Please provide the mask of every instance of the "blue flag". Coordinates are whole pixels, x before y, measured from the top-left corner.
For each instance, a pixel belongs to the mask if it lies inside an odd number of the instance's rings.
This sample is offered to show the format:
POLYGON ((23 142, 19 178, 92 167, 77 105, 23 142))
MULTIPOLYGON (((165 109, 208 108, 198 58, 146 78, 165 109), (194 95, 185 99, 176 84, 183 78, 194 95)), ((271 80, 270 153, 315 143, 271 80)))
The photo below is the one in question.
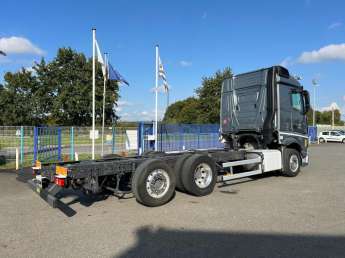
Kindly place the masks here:
POLYGON ((109 80, 113 80, 124 83, 129 86, 129 84, 125 79, 118 71, 114 69, 110 63, 108 64, 109 66, 109 72, 108 76, 109 80))

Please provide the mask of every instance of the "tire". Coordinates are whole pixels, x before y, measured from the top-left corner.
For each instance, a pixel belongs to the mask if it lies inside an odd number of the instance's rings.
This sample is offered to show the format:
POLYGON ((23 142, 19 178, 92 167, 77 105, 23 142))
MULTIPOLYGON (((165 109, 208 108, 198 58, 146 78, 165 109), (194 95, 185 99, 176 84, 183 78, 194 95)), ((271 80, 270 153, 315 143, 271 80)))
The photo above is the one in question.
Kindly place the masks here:
POLYGON ((345 137, 342 141, 343 144, 345 144, 345 137))
POLYGON ((142 156, 151 157, 160 156, 165 154, 164 152, 158 151, 154 151, 150 150, 152 151, 145 151, 142 155, 142 156))
POLYGON ((319 138, 319 142, 321 143, 325 143, 325 139, 323 138, 319 138))
MULTIPOLYGON (((251 151, 257 149, 258 149, 258 143, 254 141, 247 141, 246 143, 246 141, 242 143, 241 147, 245 149, 247 151, 251 151)), ((242 166, 244 170, 249 171, 256 169, 256 167, 259 165, 255 164, 247 164, 249 165, 244 165, 242 166)))
POLYGON ((182 173, 182 182, 187 192, 193 195, 198 196, 204 196, 209 194, 213 192, 215 185, 217 181, 217 174, 215 166, 215 162, 211 158, 206 155, 198 154, 194 154, 188 158, 185 162, 183 166, 182 173), (195 178, 196 173, 200 181, 195 178))
POLYGON ((176 181, 175 176, 171 168, 163 162, 159 160, 155 159, 149 159, 144 162, 138 166, 134 173, 132 180, 132 190, 134 194, 137 201, 142 204, 147 206, 152 207, 160 206, 170 201, 173 196, 175 191, 176 181), (154 184, 154 180, 158 181, 159 184, 157 186, 154 184), (154 189, 155 187, 160 189, 154 189), (159 191, 157 193, 153 191, 159 191), (152 182, 150 183, 150 179, 152 182))
POLYGON ((182 176, 183 166, 187 158, 188 158, 192 155, 190 154, 183 154, 182 156, 178 158, 176 162, 174 167, 174 171, 176 178, 176 187, 179 191, 186 192, 186 190, 183 184, 182 180, 182 176))
POLYGON ((287 147, 284 151, 283 158, 283 168, 282 172, 284 176, 293 177, 297 176, 299 174, 301 166, 301 159, 300 154, 297 150, 288 148, 287 147))

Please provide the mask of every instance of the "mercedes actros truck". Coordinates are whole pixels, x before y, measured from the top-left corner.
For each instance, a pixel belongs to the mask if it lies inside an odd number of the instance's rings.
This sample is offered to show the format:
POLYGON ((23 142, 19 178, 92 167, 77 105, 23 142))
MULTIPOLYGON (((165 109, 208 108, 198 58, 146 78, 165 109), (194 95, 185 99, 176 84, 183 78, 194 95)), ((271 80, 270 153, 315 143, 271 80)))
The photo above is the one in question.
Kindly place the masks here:
POLYGON ((271 67, 237 75, 225 80, 222 85, 220 116, 220 137, 225 147, 221 149, 205 149, 187 150, 179 152, 149 152, 139 156, 128 157, 114 156, 97 160, 72 161, 49 164, 41 164, 38 160, 34 168, 35 178, 28 181, 30 187, 52 206, 60 208, 65 205, 61 199, 61 191, 66 188, 77 190, 81 189, 86 194, 93 195, 100 194, 105 190, 110 191, 117 195, 132 193, 138 202, 147 206, 160 206, 170 201, 173 197, 176 189, 195 196, 204 196, 212 193, 217 182, 221 182, 280 170, 281 175, 292 177, 298 175, 302 166, 308 165, 308 150, 307 119, 306 114, 309 109, 309 94, 295 78, 289 74, 288 70, 280 66, 271 67))

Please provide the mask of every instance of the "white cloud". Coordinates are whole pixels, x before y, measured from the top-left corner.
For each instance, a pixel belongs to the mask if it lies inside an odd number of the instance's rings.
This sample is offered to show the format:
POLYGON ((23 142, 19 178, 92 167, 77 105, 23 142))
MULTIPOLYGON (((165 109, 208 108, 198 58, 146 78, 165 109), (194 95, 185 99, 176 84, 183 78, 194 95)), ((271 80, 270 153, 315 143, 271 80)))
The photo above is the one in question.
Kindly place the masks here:
POLYGON ((116 112, 120 112, 124 109, 120 106, 116 106, 115 109, 116 112))
POLYGON ((330 60, 344 60, 345 62, 345 43, 341 43, 343 44, 334 44, 328 45, 317 50, 315 50, 308 52, 303 52, 298 59, 299 64, 300 63, 313 63, 325 61, 330 60))
POLYGON ((335 22, 331 24, 328 26, 328 29, 333 30, 331 29, 335 29, 342 26, 344 24, 341 22, 335 22))
POLYGON ((133 104, 131 102, 124 100, 119 100, 117 103, 118 106, 130 106, 133 104))
POLYGON ((340 110, 340 107, 336 104, 338 103, 333 102, 329 105, 331 106, 323 107, 322 106, 321 111, 331 111, 332 109, 336 110, 340 110))
POLYGON ((42 56, 46 53, 41 49, 35 45, 29 40, 25 38, 21 37, 12 36, 12 37, 5 38, 0 38, 0 49, 6 53, 7 54, 33 54, 42 56))
POLYGON ((192 66, 192 62, 190 61, 182 60, 179 62, 182 67, 187 67, 192 66))
POLYGON ((28 67, 23 68, 28 72, 32 72, 32 73, 36 71, 33 69, 34 68, 30 66, 28 67))
POLYGON ((293 64, 293 61, 291 57, 288 57, 284 59, 280 64, 282 66, 287 68, 288 67, 293 64))

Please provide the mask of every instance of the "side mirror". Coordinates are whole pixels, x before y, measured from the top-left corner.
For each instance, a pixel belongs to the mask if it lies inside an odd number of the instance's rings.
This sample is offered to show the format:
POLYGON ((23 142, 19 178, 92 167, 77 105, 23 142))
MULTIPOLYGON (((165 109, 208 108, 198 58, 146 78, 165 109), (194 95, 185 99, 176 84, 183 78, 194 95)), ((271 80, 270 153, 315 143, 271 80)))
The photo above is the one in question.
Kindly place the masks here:
POLYGON ((304 101, 304 114, 306 114, 310 109, 310 101, 309 92, 305 90, 303 90, 302 95, 303 93, 304 101))

